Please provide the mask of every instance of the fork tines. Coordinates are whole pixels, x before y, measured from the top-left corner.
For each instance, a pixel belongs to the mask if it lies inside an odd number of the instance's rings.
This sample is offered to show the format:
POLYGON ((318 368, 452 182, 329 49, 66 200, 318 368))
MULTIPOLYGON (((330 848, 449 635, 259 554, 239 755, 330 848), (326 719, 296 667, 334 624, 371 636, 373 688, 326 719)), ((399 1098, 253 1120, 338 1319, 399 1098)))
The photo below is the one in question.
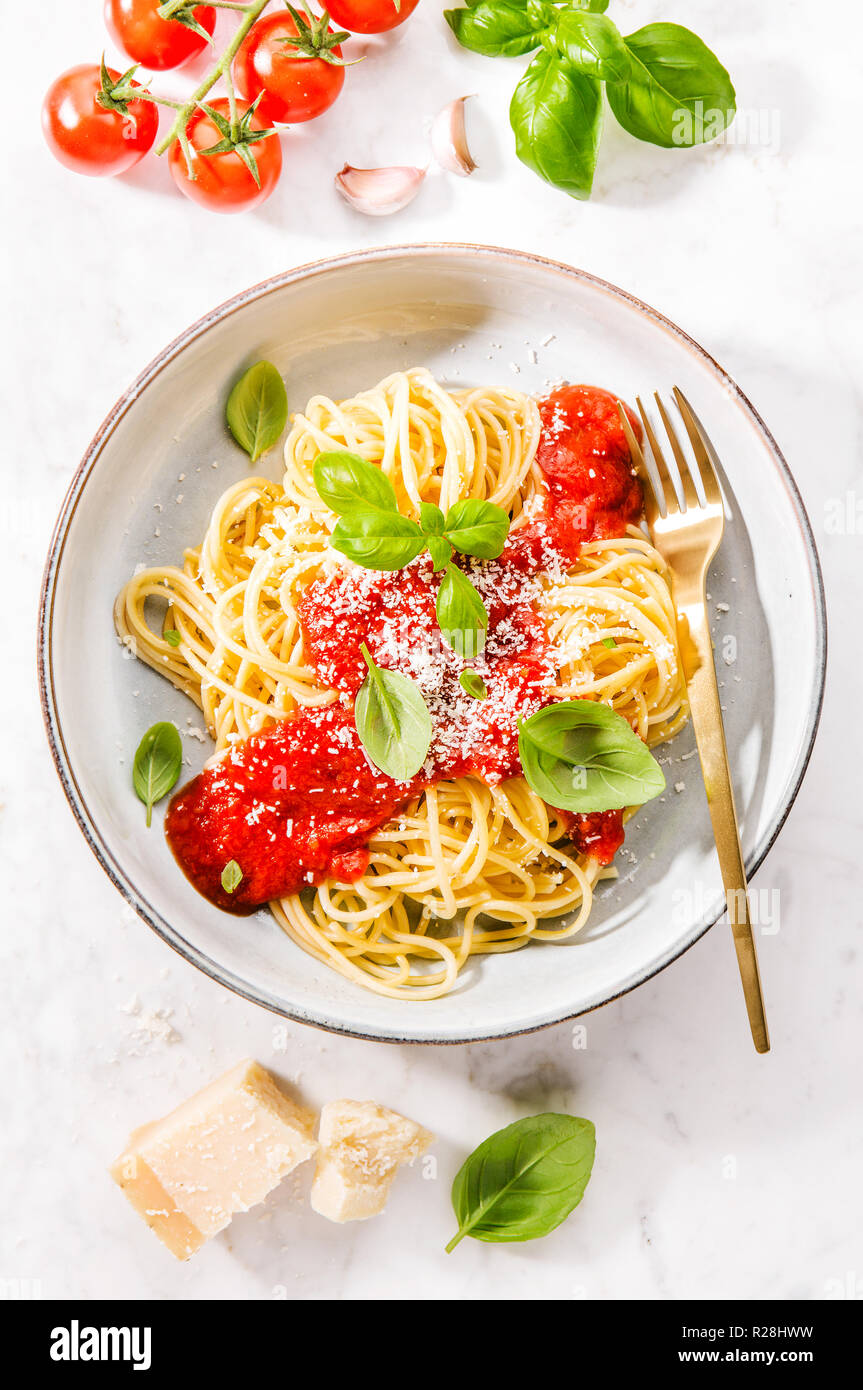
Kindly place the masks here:
POLYGON ((624 431, 636 467, 650 487, 646 500, 649 512, 656 506, 667 516, 703 508, 702 495, 707 507, 722 506, 722 498, 712 459, 712 446, 689 403, 680 389, 675 386, 673 392, 678 410, 695 455, 695 463, 688 461, 671 418, 658 392, 654 393, 654 399, 667 435, 676 467, 677 479, 673 475, 641 398, 636 396, 636 403, 656 472, 655 479, 622 401, 617 402, 624 431))

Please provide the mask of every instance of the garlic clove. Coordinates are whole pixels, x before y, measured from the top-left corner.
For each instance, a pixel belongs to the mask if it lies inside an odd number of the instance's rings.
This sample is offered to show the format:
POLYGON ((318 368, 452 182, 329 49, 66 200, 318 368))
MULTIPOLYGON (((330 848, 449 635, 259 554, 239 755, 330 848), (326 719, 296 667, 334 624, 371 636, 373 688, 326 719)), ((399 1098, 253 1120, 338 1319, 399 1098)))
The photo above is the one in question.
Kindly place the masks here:
POLYGON ((431 143, 435 161, 446 171, 465 177, 471 174, 477 166, 471 155, 467 142, 465 127, 465 102, 470 98, 466 96, 452 101, 437 114, 431 128, 431 143))
POLYGON ((400 210, 414 199, 425 177, 426 171, 413 166, 397 166, 369 169, 360 169, 347 164, 335 178, 336 188, 351 206, 366 215, 379 216, 391 214, 400 210))

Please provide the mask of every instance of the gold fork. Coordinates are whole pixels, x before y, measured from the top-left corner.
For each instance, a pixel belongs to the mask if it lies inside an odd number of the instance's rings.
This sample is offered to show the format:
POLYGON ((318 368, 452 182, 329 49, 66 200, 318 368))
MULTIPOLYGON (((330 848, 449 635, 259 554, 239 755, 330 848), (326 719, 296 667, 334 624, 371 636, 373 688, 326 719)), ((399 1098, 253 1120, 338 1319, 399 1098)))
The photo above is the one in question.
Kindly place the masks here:
POLYGON ((714 663, 706 601, 706 577, 709 566, 718 549, 724 530, 724 506, 711 455, 716 453, 683 393, 675 386, 673 393, 698 466, 688 463, 672 421, 658 393, 654 397, 677 465, 682 493, 680 499, 656 435, 640 398, 636 403, 659 477, 659 490, 654 485, 641 448, 620 401, 618 407, 633 459, 645 485, 645 512, 653 543, 671 569, 673 594, 678 611, 685 616, 699 659, 698 668, 687 682, 691 713, 749 1021, 756 1050, 764 1054, 770 1047, 755 943, 751 926, 746 881, 714 663), (699 499, 695 478, 700 478, 704 502, 699 499))

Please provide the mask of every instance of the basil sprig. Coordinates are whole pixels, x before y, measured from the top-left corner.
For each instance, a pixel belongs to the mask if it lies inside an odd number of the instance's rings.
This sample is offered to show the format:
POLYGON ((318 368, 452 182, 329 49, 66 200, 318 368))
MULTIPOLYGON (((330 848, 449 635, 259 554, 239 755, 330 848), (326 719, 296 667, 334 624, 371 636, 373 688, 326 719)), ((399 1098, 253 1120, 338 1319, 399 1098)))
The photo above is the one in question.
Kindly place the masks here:
POLYGON ((573 700, 550 705, 519 724, 518 746, 524 777, 535 792, 551 806, 575 812, 590 813, 640 805, 660 794, 665 788, 664 774, 642 740, 635 734, 627 721, 606 705, 590 700, 573 700))
POLYGON ((446 514, 434 503, 421 502, 419 523, 399 512, 394 486, 379 467, 348 451, 331 451, 320 454, 314 464, 314 480, 319 496, 340 518, 331 535, 330 546, 362 566, 381 571, 397 571, 428 550, 435 571, 445 570, 436 603, 437 620, 449 645, 462 657, 474 657, 483 650, 489 617, 482 600, 468 578, 451 562, 454 550, 472 557, 491 559, 501 556, 511 523, 505 509, 481 499, 462 499, 451 506, 446 514))
POLYGON ((157 722, 145 733, 135 753, 133 764, 133 787, 139 798, 146 806, 146 826, 151 826, 153 805, 164 797, 177 782, 182 765, 182 742, 176 726, 170 722, 157 722))
POLYGON ((397 781, 408 781, 417 774, 425 761, 431 741, 432 727, 430 714, 421 693, 415 683, 401 673, 378 667, 364 642, 360 647, 368 669, 368 673, 357 695, 355 705, 355 722, 359 737, 371 760, 380 771, 397 781))
POLYGON ((402 568, 428 548, 436 571, 444 567, 452 556, 453 548, 467 555, 483 558, 497 558, 502 552, 510 525, 508 514, 497 505, 477 499, 464 499, 451 506, 445 516, 436 504, 421 502, 419 523, 400 514, 393 484, 380 468, 349 451, 331 451, 320 454, 314 465, 314 482, 320 498, 340 517, 330 541, 334 548, 365 567, 389 571, 402 568))
POLYGON ((485 647, 489 615, 478 592, 459 568, 451 563, 447 563, 436 601, 436 617, 443 636, 450 647, 462 659, 469 660, 479 656, 485 647))
POLYGON ((287 395, 283 381, 276 368, 268 361, 260 361, 248 369, 232 388, 226 406, 226 423, 235 440, 254 462, 276 444, 286 424, 288 411, 287 395))
POLYGON ((486 56, 519 56, 539 49, 515 90, 509 111, 518 157, 544 179, 579 199, 591 196, 601 133, 603 84, 617 122, 638 139, 667 147, 687 147, 714 139, 726 129, 735 116, 735 91, 728 73, 706 44, 688 29, 673 23, 655 23, 624 37, 606 14, 607 0, 484 0, 444 14, 460 44, 486 56))
POLYGON ((452 1202, 459 1228, 445 1248, 449 1254, 466 1235, 487 1242, 520 1242, 545 1236, 559 1226, 581 1201, 591 1174, 595 1153, 595 1127, 589 1120, 562 1114, 546 1113, 522 1119, 491 1135, 469 1156, 455 1177, 452 1189, 452 1202))

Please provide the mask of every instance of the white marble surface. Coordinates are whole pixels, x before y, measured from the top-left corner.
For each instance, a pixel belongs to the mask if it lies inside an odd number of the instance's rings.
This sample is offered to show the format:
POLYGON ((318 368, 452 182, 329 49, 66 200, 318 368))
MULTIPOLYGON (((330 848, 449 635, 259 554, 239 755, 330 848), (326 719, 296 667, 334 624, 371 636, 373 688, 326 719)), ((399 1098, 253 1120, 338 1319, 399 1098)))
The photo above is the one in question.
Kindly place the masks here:
MULTIPOLYGON (((6 64, 6 109, 16 111, 18 138, 3 147, 8 166, 4 292, 12 330, 3 349, 5 487, 0 512, 7 566, 0 792, 5 894, 3 937, 3 1280, 38 1280, 44 1296, 179 1298, 508 1298, 829 1297, 863 1292, 859 1054, 861 1045, 860 801, 853 784, 863 521, 831 534, 830 506, 863 505, 859 441, 861 335, 859 142, 849 112, 862 33, 855 0, 834 2, 829 46, 813 39, 813 5, 794 0, 611 3, 624 30, 661 16, 695 26, 729 64, 744 109, 765 112, 772 143, 664 153, 608 130, 594 201, 582 206, 543 186, 515 162, 504 113, 519 66, 471 57, 452 43, 433 0, 350 74, 345 96, 330 116, 287 140, 283 185, 259 213, 227 220, 209 216, 176 196, 164 167, 150 164, 119 182, 76 179, 51 161, 38 136, 38 103, 51 73, 98 54, 104 41, 98 0, 46 0, 15 17, 25 61, 6 64), (215 303, 287 266, 357 246, 431 238, 505 243, 572 261, 633 291, 683 325, 727 367, 758 406, 786 453, 812 517, 828 583, 833 650, 822 730, 802 793, 755 886, 781 892, 781 929, 760 942, 774 1051, 762 1060, 751 1051, 729 937, 718 928, 660 977, 585 1020, 587 1047, 578 1050, 568 1025, 510 1042, 440 1050, 365 1044, 281 1023, 188 968, 128 913, 82 841, 58 787, 40 722, 33 665, 39 575, 55 514, 81 451, 118 393, 168 339, 215 303), (326 1224, 286 1187, 184 1266, 175 1265, 114 1190, 105 1169, 132 1126, 163 1111, 243 1054, 253 1054, 295 1084, 308 1102, 369 1093, 437 1130, 438 1181, 403 1175, 384 1218, 345 1229, 326 1224), (496 1126, 548 1107, 588 1115, 598 1126, 598 1160, 586 1200, 573 1219, 546 1241, 511 1247, 466 1242, 448 1258, 448 1181, 467 1151, 496 1126), (482 170, 469 181, 433 176, 412 208, 389 220, 364 220, 335 199, 330 180, 340 164, 424 161, 426 122, 448 98, 476 91, 470 124, 482 170), (125 1011, 134 994, 145 1013, 166 1013, 174 1040, 136 1033, 142 1017, 125 1011)), ((81 641, 104 614, 81 613, 81 641)))

